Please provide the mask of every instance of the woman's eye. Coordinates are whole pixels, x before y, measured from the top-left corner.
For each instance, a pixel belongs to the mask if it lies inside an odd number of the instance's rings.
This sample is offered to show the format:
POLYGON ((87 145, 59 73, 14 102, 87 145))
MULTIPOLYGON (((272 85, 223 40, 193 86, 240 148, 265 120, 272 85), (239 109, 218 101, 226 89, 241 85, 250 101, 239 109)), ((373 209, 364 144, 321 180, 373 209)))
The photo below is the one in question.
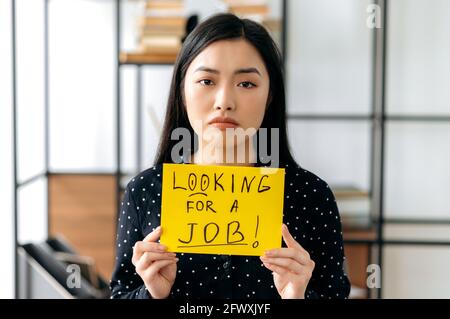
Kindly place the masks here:
POLYGON ((202 80, 198 81, 203 85, 204 85, 208 86, 212 84, 212 81, 207 79, 202 80))
POLYGON ((247 82, 242 82, 238 85, 243 87, 246 88, 251 88, 256 86, 256 85, 250 82, 246 81, 247 82))

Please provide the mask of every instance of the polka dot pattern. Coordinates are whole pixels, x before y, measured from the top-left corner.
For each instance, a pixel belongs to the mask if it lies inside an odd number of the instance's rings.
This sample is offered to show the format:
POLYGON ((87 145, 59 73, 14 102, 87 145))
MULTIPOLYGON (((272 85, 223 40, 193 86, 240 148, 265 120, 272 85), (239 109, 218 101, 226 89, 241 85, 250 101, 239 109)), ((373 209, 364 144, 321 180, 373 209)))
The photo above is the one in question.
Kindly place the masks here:
MULTIPOLYGON (((310 255, 315 264, 315 268, 305 293, 305 298, 318 299, 347 298, 350 291, 350 284, 344 269, 344 253, 340 218, 334 195, 327 183, 314 174, 298 166, 286 165, 284 206, 283 219, 294 237, 310 255)), ((169 298, 214 298, 259 299, 279 299, 280 297, 274 285, 272 272, 263 267, 259 257, 178 253, 178 258, 176 279, 171 291, 169 298)), ((141 240, 160 224, 161 202, 162 165, 159 164, 144 171, 131 180, 126 188, 119 216, 116 241, 116 260, 110 285, 112 298, 151 298, 131 261, 134 243, 141 240)))

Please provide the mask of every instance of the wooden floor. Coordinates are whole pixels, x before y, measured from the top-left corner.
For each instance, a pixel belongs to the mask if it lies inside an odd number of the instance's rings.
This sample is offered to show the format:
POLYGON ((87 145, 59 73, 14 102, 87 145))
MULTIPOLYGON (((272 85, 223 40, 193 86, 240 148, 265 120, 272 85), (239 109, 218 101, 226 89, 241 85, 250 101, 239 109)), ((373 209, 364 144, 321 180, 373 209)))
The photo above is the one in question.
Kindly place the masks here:
POLYGON ((93 257, 97 265, 97 269, 108 283, 111 276, 114 259, 116 216, 115 195, 115 177, 108 175, 50 175, 49 180, 49 190, 50 200, 49 204, 50 220, 50 235, 62 235, 80 254, 93 257))

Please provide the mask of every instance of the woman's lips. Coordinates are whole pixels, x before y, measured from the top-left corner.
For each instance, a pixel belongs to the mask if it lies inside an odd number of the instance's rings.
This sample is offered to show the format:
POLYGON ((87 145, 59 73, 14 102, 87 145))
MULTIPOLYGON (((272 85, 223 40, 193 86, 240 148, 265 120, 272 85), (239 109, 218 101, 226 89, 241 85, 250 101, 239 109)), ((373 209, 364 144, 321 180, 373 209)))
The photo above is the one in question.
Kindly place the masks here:
POLYGON ((227 122, 217 122, 209 124, 219 129, 224 130, 227 128, 234 128, 238 127, 238 125, 233 123, 227 122))

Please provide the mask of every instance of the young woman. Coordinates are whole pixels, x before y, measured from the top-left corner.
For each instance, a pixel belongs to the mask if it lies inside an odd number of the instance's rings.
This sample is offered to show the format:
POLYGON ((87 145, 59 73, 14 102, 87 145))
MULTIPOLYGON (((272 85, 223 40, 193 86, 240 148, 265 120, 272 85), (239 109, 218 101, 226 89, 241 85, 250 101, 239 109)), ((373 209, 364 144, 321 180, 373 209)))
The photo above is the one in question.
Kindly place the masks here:
POLYGON ((350 285, 343 268, 344 256, 340 217, 333 193, 326 182, 297 164, 290 153, 286 130, 285 97, 281 58, 278 48, 265 29, 257 23, 228 14, 221 14, 212 17, 200 24, 186 39, 175 65, 165 121, 155 165, 133 178, 126 187, 118 224, 116 263, 111 282, 112 298, 342 298, 348 298, 350 285), (268 135, 266 142, 271 140, 271 129, 278 129, 276 145, 269 145, 280 167, 286 168, 282 236, 283 248, 269 250, 261 257, 200 254, 177 254, 166 251, 166 247, 158 242, 163 230, 160 226, 162 163, 181 162, 192 165, 232 165, 261 166, 268 165, 252 138, 244 137, 245 145, 250 145, 244 159, 239 160, 234 156, 225 160, 226 153, 238 146, 238 142, 228 144, 201 133, 211 128, 225 139, 225 128, 255 129, 257 138, 264 127, 268 135), (186 128, 192 135, 192 148, 181 158, 174 158, 173 149, 178 141, 171 138, 176 128, 186 128), (212 156, 211 148, 218 153, 223 157, 212 156))

